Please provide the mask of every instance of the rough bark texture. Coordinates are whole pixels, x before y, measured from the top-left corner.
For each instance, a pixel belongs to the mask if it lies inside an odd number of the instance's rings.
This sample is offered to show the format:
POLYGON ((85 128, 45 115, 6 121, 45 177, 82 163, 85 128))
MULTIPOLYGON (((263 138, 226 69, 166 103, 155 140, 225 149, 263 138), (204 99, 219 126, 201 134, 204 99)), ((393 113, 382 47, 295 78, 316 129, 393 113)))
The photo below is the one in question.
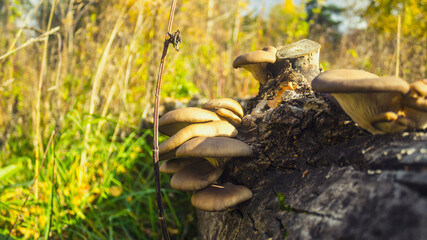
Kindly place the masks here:
POLYGON ((238 138, 251 145, 255 153, 253 158, 237 158, 230 161, 220 181, 245 185, 253 191, 255 197, 232 210, 223 212, 210 212, 198 211, 199 227, 202 239, 394 239, 427 239, 427 131, 422 131, 374 136, 357 127, 331 97, 311 92, 308 84, 302 75, 292 69, 290 63, 284 62, 284 72, 261 87, 259 95, 247 103, 247 114, 243 119, 238 138), (283 90, 289 81, 293 82, 296 92, 283 90))

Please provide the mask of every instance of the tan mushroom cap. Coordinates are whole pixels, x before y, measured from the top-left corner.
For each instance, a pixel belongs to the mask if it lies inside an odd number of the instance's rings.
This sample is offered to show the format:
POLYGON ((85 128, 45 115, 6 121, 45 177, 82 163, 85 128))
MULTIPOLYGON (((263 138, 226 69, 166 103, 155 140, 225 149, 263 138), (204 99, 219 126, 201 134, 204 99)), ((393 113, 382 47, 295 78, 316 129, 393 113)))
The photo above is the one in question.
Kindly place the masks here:
POLYGON ((311 83, 313 90, 320 92, 331 93, 356 93, 379 92, 398 92, 405 95, 409 90, 409 84, 405 80, 394 77, 379 77, 375 74, 360 70, 350 69, 338 69, 336 70, 332 70, 319 74, 311 83))
POLYGON ((410 92, 405 96, 404 95, 403 101, 405 113, 408 118, 415 122, 415 127, 413 128, 420 129, 427 129, 427 79, 423 79, 410 84, 411 88, 410 92))
POLYGON ((233 137, 237 135, 237 129, 231 124, 227 121, 213 121, 211 122, 194 124, 187 126, 180 130, 168 139, 159 145, 159 155, 163 155, 172 150, 178 147, 189 139, 200 136, 212 137, 217 136, 233 137))
POLYGON ((234 60, 233 65, 234 68, 243 68, 250 72, 256 80, 263 84, 267 81, 268 76, 267 69, 267 63, 276 63, 276 52, 274 47, 269 47, 264 50, 259 50, 245 54, 239 56, 234 60))
POLYGON ((230 183, 226 183, 222 186, 210 186, 204 189, 198 191, 194 193, 191 199, 192 205, 197 208, 201 210, 208 211, 224 211, 252 198, 254 194, 247 187, 240 185, 235 185, 230 183))
POLYGON ((252 154, 252 150, 250 146, 243 142, 237 139, 222 137, 196 137, 186 142, 179 147, 176 151, 176 157, 194 157, 215 158, 219 158, 230 157, 228 158, 251 156, 252 154))
POLYGON ((221 108, 215 111, 215 113, 221 117, 225 118, 227 120, 232 124, 236 126, 240 125, 241 121, 242 121, 240 117, 238 116, 233 112, 229 110, 224 108, 221 108))
POLYGON ((399 78, 389 77, 379 77, 374 74, 359 70, 345 69, 338 69, 325 72, 316 77, 312 82, 312 88, 316 91, 330 93, 335 97, 345 112, 361 127, 367 130, 373 134, 379 134, 399 132, 408 129, 412 128, 413 124, 410 120, 405 119, 402 109, 402 98, 409 90, 409 84, 405 81, 399 78), (389 113, 395 113, 395 115, 389 113))
POLYGON ((320 44, 311 40, 307 39, 303 39, 296 42, 280 47, 279 49, 279 46, 276 55, 278 60, 279 59, 287 59, 296 58, 315 52, 320 50, 321 46, 320 44))
POLYGON ((221 176, 223 172, 223 168, 216 168, 211 165, 208 161, 202 161, 195 163, 186 165, 173 175, 171 179, 171 187, 177 190, 184 191, 193 191, 205 188, 217 180, 221 176))
POLYGON ((177 172, 183 167, 189 164, 197 163, 198 162, 202 161, 206 161, 205 159, 201 158, 173 158, 163 162, 159 169, 160 172, 169 174, 173 174, 177 172))
POLYGON ((171 136, 183 128, 191 124, 196 123, 200 123, 214 121, 219 121, 220 119, 216 114, 210 111, 203 109, 191 107, 187 107, 189 108, 184 108, 171 111, 162 116, 159 120, 159 131, 169 136, 171 136))
POLYGON ((217 109, 224 108, 234 112, 237 115, 241 118, 242 118, 244 114, 243 109, 239 103, 235 100, 230 98, 222 98, 218 99, 212 99, 202 105, 202 108, 207 109, 217 109))
POLYGON ((410 84, 410 92, 404 97, 403 101, 405 106, 408 106, 417 110, 426 112, 427 110, 427 79, 423 79, 410 84))

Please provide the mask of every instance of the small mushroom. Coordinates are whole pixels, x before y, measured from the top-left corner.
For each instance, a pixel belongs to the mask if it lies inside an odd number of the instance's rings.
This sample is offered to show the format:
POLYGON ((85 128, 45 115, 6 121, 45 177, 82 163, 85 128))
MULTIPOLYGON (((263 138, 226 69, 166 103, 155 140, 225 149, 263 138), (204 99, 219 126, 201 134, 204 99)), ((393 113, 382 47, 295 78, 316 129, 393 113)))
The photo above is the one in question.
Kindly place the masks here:
POLYGON ((413 121, 414 121, 416 129, 423 129, 427 128, 427 79, 423 79, 410 84, 410 90, 408 94, 403 98, 403 102, 406 116, 413 121))
POLYGON ((182 191, 193 191, 202 189, 208 186, 217 180, 221 176, 223 172, 223 168, 216 168, 212 166, 209 162, 204 160, 196 163, 186 165, 173 175, 170 183, 172 188, 182 191))
POLYGON ((183 167, 189 164, 196 163, 202 161, 206 161, 205 159, 201 158, 173 158, 163 162, 159 169, 160 172, 169 174, 173 174, 177 172, 183 167))
POLYGON ((169 136, 171 136, 183 128, 191 124, 196 123, 200 123, 214 121, 219 121, 220 119, 216 114, 210 111, 203 109, 191 107, 187 107, 189 108, 184 108, 171 111, 163 115, 159 120, 159 131, 169 136))
POLYGON ((399 78, 391 77, 379 77, 374 74, 359 70, 347 69, 339 69, 325 72, 317 76, 312 82, 312 87, 314 91, 329 93, 336 98, 343 110, 361 127, 367 130, 373 134, 379 134, 399 132, 413 127, 413 122, 405 117, 402 104, 402 98, 409 90, 409 84, 405 81, 399 78))
POLYGON ((233 99, 229 98, 221 98, 219 99, 214 99, 210 100, 204 104, 203 103, 202 108, 212 110, 216 110, 222 108, 224 108, 234 112, 238 117, 242 118, 244 114, 243 110, 241 106, 238 102, 233 99))
POLYGON ((224 211, 252 198, 254 194, 247 187, 240 185, 236 185, 229 183, 225 183, 223 186, 213 185, 198 191, 194 193, 191 199, 192 205, 197 208, 201 210, 208 211, 224 211))
POLYGON ((225 108, 221 108, 215 111, 215 113, 221 117, 225 118, 228 121, 235 126, 241 125, 240 124, 242 119, 233 112, 225 108))
POLYGON ((220 136, 233 137, 237 135, 237 129, 231 124, 227 121, 213 121, 211 122, 194 124, 187 126, 180 130, 165 141, 159 145, 159 155, 163 155, 169 152, 178 147, 183 143, 192 138, 200 136, 205 136, 209 137, 220 136))
POLYGON ((208 160, 213 166, 217 167, 223 165, 223 163, 231 158, 236 157, 243 157, 252 155, 252 150, 250 146, 243 142, 237 139, 222 137, 196 137, 186 142, 176 149, 176 154, 175 152, 176 157, 202 157, 208 160))
POLYGON ((256 80, 263 84, 267 81, 268 77, 267 64, 271 64, 276 62, 276 53, 277 49, 273 47, 267 47, 262 50, 259 50, 238 56, 233 63, 233 67, 237 69, 238 68, 243 68, 250 72, 256 80))

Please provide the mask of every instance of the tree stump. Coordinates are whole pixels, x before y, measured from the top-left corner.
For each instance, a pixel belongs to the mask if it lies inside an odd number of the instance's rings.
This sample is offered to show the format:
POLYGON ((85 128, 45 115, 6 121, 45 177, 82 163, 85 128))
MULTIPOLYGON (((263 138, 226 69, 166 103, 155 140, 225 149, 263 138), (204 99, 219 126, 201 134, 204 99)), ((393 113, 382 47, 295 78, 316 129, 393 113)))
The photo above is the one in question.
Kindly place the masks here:
POLYGON ((202 239, 344 239, 427 239, 427 131, 404 132, 398 134, 372 135, 356 126, 331 97, 312 92, 308 82, 300 71, 293 69, 290 61, 283 61, 283 72, 260 87, 259 95, 247 102, 247 114, 243 119, 238 138, 252 146, 255 154, 253 158, 235 158, 228 163, 220 182, 229 182, 246 186, 254 192, 254 198, 241 204, 235 209, 223 212, 212 212, 198 211, 199 230, 202 239), (282 90, 291 81, 295 91, 282 90))

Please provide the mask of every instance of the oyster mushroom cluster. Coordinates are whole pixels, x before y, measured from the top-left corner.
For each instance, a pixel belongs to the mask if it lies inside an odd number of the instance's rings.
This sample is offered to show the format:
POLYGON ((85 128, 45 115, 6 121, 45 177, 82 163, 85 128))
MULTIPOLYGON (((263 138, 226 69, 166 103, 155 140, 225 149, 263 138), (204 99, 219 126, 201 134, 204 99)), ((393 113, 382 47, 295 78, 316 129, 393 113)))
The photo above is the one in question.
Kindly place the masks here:
POLYGON ((420 80, 410 84, 401 78, 393 77, 380 77, 374 74, 360 70, 348 69, 338 69, 325 72, 317 76, 312 82, 312 89, 316 91, 330 94, 335 98, 346 113, 361 127, 374 134, 396 133, 408 130, 427 128, 427 80, 420 80))
POLYGON ((252 155, 252 148, 244 142, 234 138, 238 133, 236 128, 240 123, 243 116, 243 109, 237 101, 227 98, 209 100, 200 108, 189 107, 171 111, 162 116, 159 120, 159 131, 171 137, 159 145, 159 152, 160 160, 166 160, 160 167, 160 172, 173 174, 170 184, 172 188, 182 191, 194 191, 191 201, 196 208, 207 211, 220 211, 225 210, 251 198, 253 194, 247 187, 226 183, 222 185, 215 184, 223 172, 225 163, 233 157, 246 157, 252 155))
POLYGON ((251 73, 254 78, 262 85, 270 78, 276 77, 283 69, 283 64, 284 60, 288 60, 293 65, 295 69, 300 69, 302 73, 308 81, 310 81, 319 74, 319 54, 321 45, 313 41, 307 39, 303 39, 294 43, 283 46, 274 47, 272 46, 268 46, 262 49, 247 53, 239 56, 234 60, 233 65, 234 68, 243 68, 251 73))

